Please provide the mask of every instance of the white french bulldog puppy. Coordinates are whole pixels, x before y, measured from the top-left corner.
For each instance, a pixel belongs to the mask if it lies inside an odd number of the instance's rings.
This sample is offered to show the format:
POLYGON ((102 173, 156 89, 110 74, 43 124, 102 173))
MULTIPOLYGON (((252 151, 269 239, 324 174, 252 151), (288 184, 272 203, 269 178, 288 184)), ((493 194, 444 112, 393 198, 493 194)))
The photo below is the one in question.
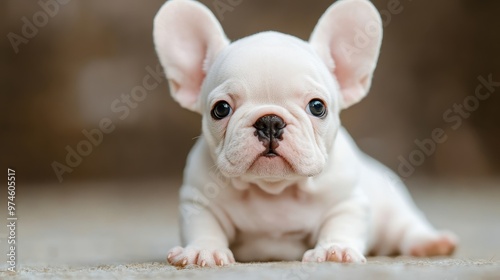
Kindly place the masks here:
POLYGON ((379 13, 368 0, 345 0, 334 3, 320 19, 308 42, 289 35, 273 32, 263 32, 230 43, 214 15, 202 4, 189 0, 172 0, 163 5, 154 20, 154 41, 159 58, 166 72, 172 96, 181 106, 202 114, 202 134, 189 155, 180 195, 182 247, 171 248, 167 258, 169 263, 178 266, 193 264, 204 266, 221 266, 241 261, 300 260, 307 262, 322 262, 365 263, 367 254, 383 255, 398 254, 418 256, 448 255, 452 253, 457 243, 453 234, 438 231, 432 227, 412 201, 403 184, 392 171, 360 151, 340 123, 339 112, 359 101, 367 94, 378 58, 382 37, 382 25, 379 13))

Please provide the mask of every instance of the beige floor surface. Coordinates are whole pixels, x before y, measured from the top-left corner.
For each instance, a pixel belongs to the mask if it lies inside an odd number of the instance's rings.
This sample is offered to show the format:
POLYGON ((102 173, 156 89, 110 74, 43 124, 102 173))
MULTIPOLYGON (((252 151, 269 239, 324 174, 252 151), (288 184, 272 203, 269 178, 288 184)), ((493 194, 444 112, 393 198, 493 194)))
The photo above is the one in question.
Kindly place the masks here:
MULTIPOLYGON (((422 259, 408 258, 370 258, 367 265, 307 264, 292 262, 249 264, 240 264, 220 269, 201 269, 194 267, 183 270, 178 270, 163 263, 167 250, 178 243, 177 210, 177 187, 180 182, 168 181, 150 182, 104 183, 84 183, 55 186, 18 186, 17 202, 18 212, 17 242, 18 274, 0 273, 0 278, 9 277, 21 279, 86 278, 101 279, 155 278, 181 279, 185 278, 218 279, 252 278, 259 279, 481 279, 500 279, 500 184, 496 182, 480 182, 476 181, 453 183, 419 181, 410 183, 410 188, 417 203, 437 227, 451 229, 461 237, 460 247, 453 258, 422 259)), ((0 250, 6 252, 5 231, 1 230, 0 250)), ((6 222, 6 211, 0 211, 0 219, 6 222)), ((5 270, 7 263, 1 262, 0 269, 5 270)), ((2 208, 6 209, 2 200, 2 208)))

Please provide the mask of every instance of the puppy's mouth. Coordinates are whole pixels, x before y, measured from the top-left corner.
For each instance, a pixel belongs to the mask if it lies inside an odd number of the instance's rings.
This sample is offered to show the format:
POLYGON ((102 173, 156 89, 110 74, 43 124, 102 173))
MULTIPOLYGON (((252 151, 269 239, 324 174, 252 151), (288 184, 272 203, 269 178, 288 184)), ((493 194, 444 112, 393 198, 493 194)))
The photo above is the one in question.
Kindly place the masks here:
POLYGON ((269 158, 272 158, 280 156, 278 152, 275 150, 279 145, 277 142, 276 145, 272 145, 270 142, 269 146, 266 147, 266 151, 265 149, 260 155, 261 156, 269 158))
POLYGON ((265 150, 259 154, 255 156, 249 169, 253 174, 264 177, 282 177, 291 174, 295 173, 295 169, 290 163, 287 158, 280 153, 276 150, 279 145, 278 141, 272 141, 269 143, 265 143, 265 150))
POLYGON ((264 153, 260 155, 268 158, 278 157, 279 155, 279 154, 273 151, 269 151, 271 152, 264 153))
POLYGON ((250 173, 264 178, 277 177, 281 178, 295 173, 295 169, 294 168, 287 159, 275 151, 268 150, 256 156, 249 168, 250 173))

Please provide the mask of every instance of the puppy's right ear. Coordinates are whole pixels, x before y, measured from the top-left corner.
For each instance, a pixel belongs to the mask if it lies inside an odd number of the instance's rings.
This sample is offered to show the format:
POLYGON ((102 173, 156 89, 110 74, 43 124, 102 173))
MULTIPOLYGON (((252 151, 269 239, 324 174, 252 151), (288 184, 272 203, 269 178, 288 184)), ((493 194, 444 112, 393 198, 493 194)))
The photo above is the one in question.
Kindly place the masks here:
POLYGON ((167 77, 172 97, 183 107, 196 112, 200 112, 199 98, 201 86, 206 74, 219 52, 229 44, 221 26, 211 11, 203 5, 197 2, 189 0, 172 0, 167 2, 161 7, 154 20, 154 28, 153 35, 156 50, 167 77))

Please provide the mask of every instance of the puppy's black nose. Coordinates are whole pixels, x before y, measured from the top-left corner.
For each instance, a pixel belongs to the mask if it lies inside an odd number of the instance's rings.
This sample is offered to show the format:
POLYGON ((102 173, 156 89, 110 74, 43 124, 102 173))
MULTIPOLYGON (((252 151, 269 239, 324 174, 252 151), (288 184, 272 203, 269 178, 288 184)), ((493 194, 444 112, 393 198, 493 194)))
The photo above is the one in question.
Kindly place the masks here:
POLYGON ((265 152, 266 155, 275 155, 275 150, 279 145, 278 141, 282 140, 283 138, 284 129, 286 125, 282 118, 276 115, 265 115, 257 120, 254 125, 256 129, 254 135, 262 142, 264 146, 268 148, 265 152))

